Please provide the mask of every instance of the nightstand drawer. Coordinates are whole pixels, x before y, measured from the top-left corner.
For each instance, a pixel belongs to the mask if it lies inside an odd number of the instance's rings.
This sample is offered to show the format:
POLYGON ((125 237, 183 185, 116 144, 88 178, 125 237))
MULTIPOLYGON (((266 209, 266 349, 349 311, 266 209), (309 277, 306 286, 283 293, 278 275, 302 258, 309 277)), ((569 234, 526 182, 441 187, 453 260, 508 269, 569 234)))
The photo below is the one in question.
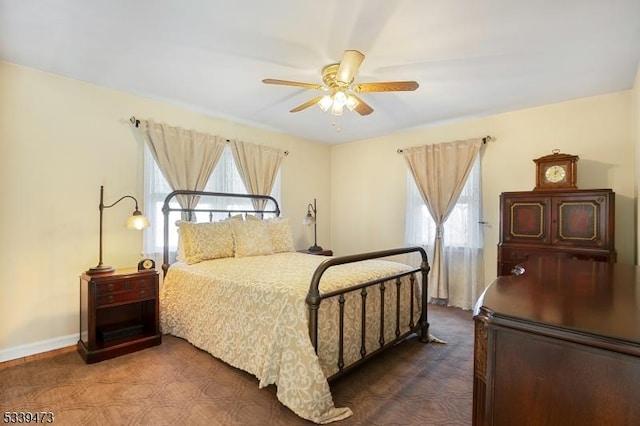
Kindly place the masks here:
POLYGON ((98 308, 115 304, 141 301, 154 298, 155 296, 155 290, 151 287, 146 288, 140 288, 135 290, 102 295, 96 297, 96 308, 98 308))
POLYGON ((154 288, 155 282, 153 278, 132 278, 110 282, 99 283, 95 285, 95 291, 97 296, 124 291, 131 291, 143 289, 148 289, 152 290, 154 288))

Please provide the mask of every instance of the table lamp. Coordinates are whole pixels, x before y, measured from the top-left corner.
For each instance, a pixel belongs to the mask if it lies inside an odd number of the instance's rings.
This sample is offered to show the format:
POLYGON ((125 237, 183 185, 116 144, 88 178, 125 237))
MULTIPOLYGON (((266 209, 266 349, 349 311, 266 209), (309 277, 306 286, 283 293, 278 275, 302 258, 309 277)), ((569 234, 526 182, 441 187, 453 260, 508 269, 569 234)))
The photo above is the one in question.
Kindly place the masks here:
POLYGON ((303 220, 303 225, 310 226, 312 223, 314 227, 314 244, 307 250, 310 252, 319 252, 323 250, 322 247, 317 245, 317 216, 316 199, 314 198, 313 206, 312 204, 308 204, 308 211, 306 215, 303 220))
POLYGON ((103 262, 103 210, 114 206, 124 199, 129 198, 133 199, 135 203, 135 209, 134 211, 127 221, 127 228, 132 229, 142 230, 150 225, 148 218, 141 213, 138 207, 137 199, 127 194, 108 206, 104 204, 104 186, 100 186, 99 223, 99 263, 94 267, 84 272, 89 275, 94 275, 113 272, 115 270, 112 266, 104 265, 103 262))

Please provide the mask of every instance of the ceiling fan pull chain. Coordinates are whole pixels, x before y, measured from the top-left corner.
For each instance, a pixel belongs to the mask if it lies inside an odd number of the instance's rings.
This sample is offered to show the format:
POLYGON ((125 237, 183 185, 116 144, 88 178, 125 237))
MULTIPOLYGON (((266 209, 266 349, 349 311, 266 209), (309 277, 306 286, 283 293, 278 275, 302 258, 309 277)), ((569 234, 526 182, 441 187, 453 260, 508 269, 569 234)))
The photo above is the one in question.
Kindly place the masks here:
POLYGON ((331 116, 334 117, 332 121, 332 125, 335 129, 337 133, 340 133, 341 129, 339 125, 337 116, 331 116))

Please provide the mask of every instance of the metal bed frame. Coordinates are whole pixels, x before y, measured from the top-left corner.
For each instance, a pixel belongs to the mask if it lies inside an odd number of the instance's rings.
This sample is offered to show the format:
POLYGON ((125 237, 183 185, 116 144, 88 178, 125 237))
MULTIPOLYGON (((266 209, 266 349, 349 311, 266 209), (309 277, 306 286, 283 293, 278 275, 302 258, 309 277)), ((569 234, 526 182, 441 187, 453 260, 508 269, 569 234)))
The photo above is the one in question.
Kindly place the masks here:
MULTIPOLYGON (((338 372, 327 378, 330 382, 335 379, 411 335, 417 334, 421 342, 425 343, 429 342, 429 327, 427 306, 428 274, 430 269, 425 250, 421 247, 408 247, 337 257, 330 257, 319 265, 311 278, 306 301, 309 313, 309 337, 317 354, 318 348, 318 312, 323 299, 338 298, 339 312, 339 337, 338 372), (320 282, 325 272, 333 266, 373 259, 409 254, 410 253, 419 253, 421 257, 421 265, 403 272, 359 284, 340 290, 324 293, 320 293, 320 282), (344 316, 345 294, 359 291, 361 302, 361 340, 360 359, 349 365, 344 365, 344 316), (366 335, 366 315, 367 297, 369 291, 380 291, 380 297, 379 347, 368 354, 365 347, 366 335), (403 283, 401 278, 408 276, 411 306, 409 330, 403 333, 400 332, 400 296, 403 283), (414 301, 414 287, 418 271, 420 273, 421 303, 420 318, 413 319, 414 301), (396 304, 394 312, 388 314, 391 318, 385 316, 384 303, 386 290, 393 291, 395 286, 396 304), (385 341, 384 333, 385 321, 395 321, 395 338, 390 341, 385 341), (371 288, 378 285, 377 289, 371 288)), ((175 190, 166 197, 163 205, 164 225, 163 271, 165 276, 170 266, 169 253, 169 216, 171 212, 179 212, 191 218, 194 213, 205 212, 209 214, 209 220, 212 221, 214 213, 241 214, 272 215, 277 218, 281 213, 277 200, 271 196, 183 190, 175 190), (171 207, 170 203, 177 195, 193 195, 203 197, 220 197, 236 199, 261 200, 266 201, 265 207, 272 203, 273 207, 261 209, 250 208, 244 209, 220 209, 171 207)))

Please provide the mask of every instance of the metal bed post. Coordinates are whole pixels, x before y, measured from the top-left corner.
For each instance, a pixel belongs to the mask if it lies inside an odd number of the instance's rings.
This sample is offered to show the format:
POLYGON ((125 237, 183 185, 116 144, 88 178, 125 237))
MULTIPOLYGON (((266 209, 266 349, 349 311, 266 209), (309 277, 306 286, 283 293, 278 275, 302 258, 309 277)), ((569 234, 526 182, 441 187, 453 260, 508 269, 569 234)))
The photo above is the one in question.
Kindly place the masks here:
POLYGON ((428 274, 430 270, 425 251, 422 250, 421 274, 421 292, 422 290, 421 298, 422 302, 421 311, 420 326, 421 332, 420 341, 425 343, 429 342, 429 329, 430 325, 428 321, 428 274))

